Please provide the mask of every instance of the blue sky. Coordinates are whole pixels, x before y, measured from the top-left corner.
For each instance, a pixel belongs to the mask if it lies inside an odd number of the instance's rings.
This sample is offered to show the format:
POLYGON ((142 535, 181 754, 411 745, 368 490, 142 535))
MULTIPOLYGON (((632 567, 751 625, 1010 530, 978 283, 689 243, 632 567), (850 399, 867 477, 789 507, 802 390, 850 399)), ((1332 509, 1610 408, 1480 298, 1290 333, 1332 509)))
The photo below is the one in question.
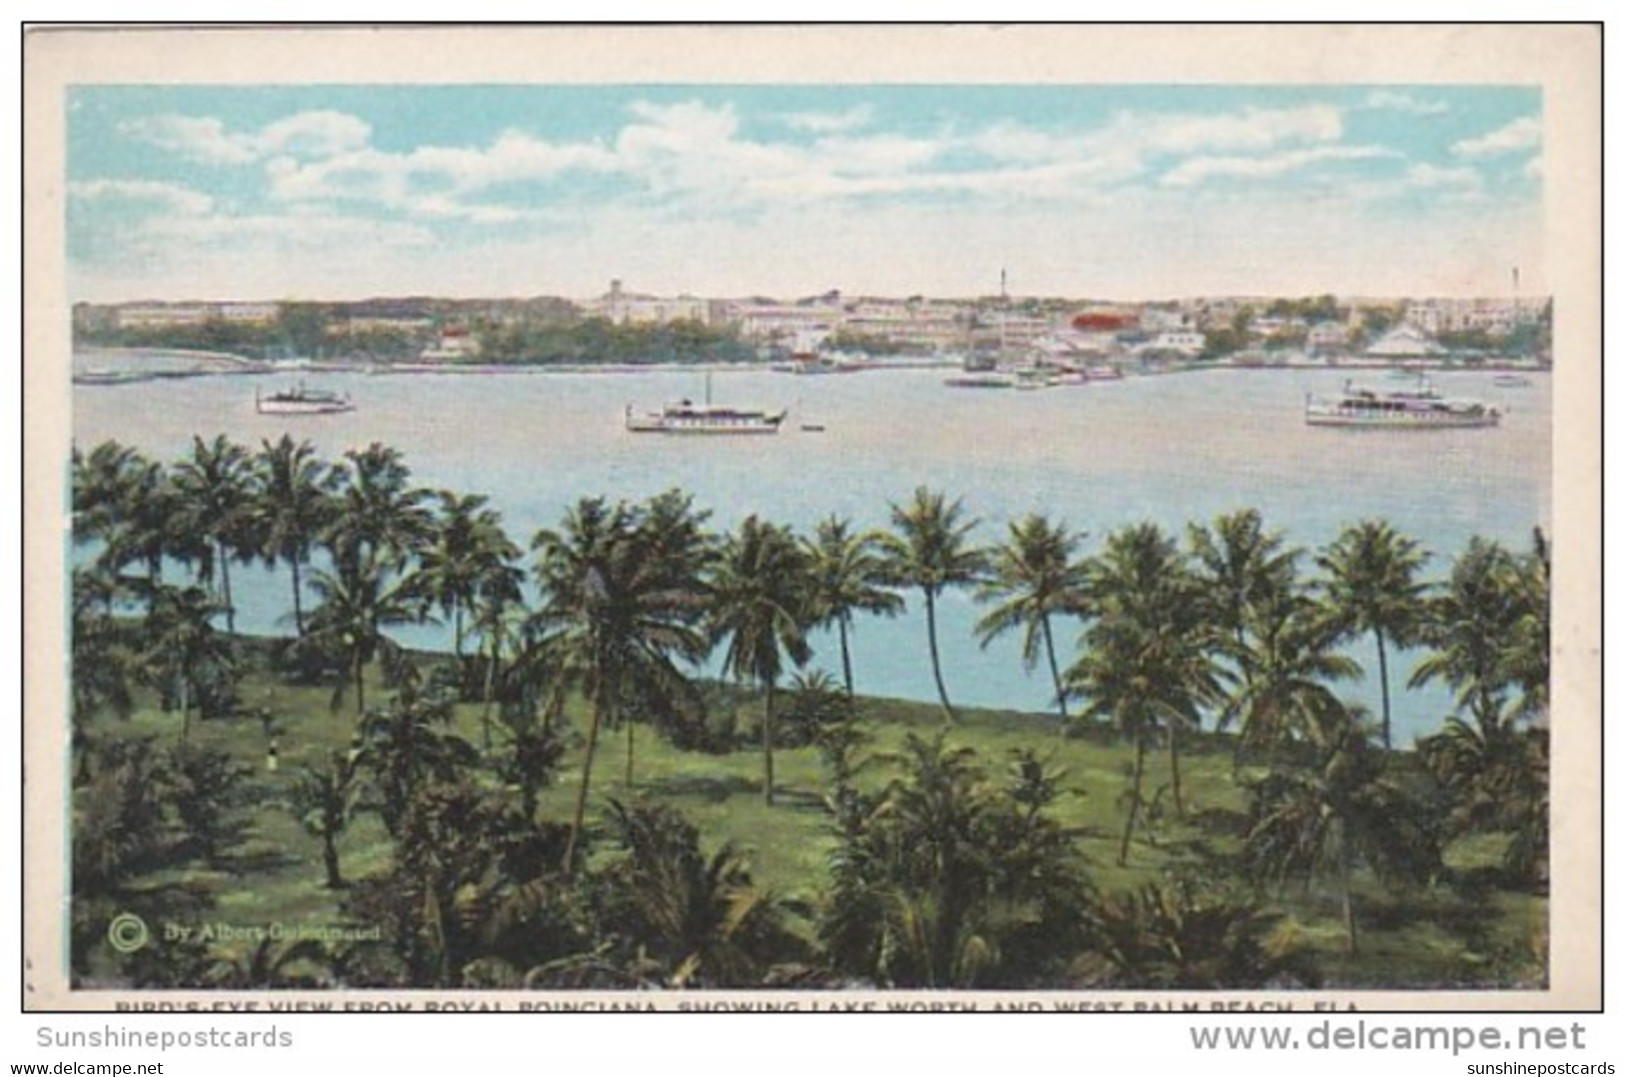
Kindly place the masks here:
POLYGON ((387 86, 100 86, 71 88, 67 97, 69 294, 94 301, 152 298, 334 299, 405 293, 463 296, 598 295, 614 277, 636 291, 712 295, 845 293, 963 295, 990 293, 1007 268, 1012 292, 1133 299, 1199 294, 1501 294, 1518 265, 1526 291, 1542 288, 1541 99, 1537 88, 1461 86, 387 86))

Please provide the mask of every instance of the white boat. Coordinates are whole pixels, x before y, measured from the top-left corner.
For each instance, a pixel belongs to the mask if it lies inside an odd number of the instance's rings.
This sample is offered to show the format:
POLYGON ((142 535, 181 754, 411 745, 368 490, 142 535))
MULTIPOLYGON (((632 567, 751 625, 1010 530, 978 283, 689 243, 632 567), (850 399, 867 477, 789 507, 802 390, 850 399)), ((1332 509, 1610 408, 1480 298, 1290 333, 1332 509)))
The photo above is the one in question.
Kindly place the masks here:
POLYGON ((1492 381, 1495 386, 1501 388, 1521 388, 1530 386, 1532 383, 1529 377, 1514 373, 1502 373, 1494 376, 1492 381))
POLYGON ((630 404, 626 405, 624 420, 626 430, 637 433, 696 434, 776 434, 789 412, 786 408, 775 413, 764 410, 712 404, 710 400, 710 380, 708 375, 706 403, 698 405, 686 399, 667 405, 659 411, 638 413, 630 404))
POLYGON ((357 407, 347 394, 340 394, 331 390, 309 389, 301 382, 294 388, 263 396, 257 389, 255 399, 256 411, 261 414, 284 415, 301 415, 330 414, 354 411, 357 407))
POLYGON ((1359 387, 1350 382, 1345 383, 1342 393, 1335 397, 1317 397, 1310 393, 1305 399, 1305 421, 1310 425, 1356 428, 1411 429, 1436 429, 1494 427, 1501 421, 1501 411, 1478 401, 1444 397, 1421 379, 1415 389, 1390 391, 1359 387))

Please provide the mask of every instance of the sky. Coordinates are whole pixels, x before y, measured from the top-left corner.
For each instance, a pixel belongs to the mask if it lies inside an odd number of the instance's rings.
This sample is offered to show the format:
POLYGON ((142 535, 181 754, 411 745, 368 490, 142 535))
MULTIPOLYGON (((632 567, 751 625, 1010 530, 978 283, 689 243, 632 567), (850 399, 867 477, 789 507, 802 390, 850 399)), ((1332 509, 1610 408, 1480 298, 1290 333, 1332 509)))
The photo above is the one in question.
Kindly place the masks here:
POLYGON ((617 278, 631 291, 663 295, 800 297, 813 294, 970 296, 996 293, 1004 271, 1011 294, 1146 300, 1196 295, 1510 295, 1514 266, 1524 295, 1543 291, 1541 91, 1513 86, 632 85, 399 86, 72 86, 67 94, 66 221, 68 292, 76 302, 152 299, 337 300, 403 294, 457 297, 598 296, 617 278))

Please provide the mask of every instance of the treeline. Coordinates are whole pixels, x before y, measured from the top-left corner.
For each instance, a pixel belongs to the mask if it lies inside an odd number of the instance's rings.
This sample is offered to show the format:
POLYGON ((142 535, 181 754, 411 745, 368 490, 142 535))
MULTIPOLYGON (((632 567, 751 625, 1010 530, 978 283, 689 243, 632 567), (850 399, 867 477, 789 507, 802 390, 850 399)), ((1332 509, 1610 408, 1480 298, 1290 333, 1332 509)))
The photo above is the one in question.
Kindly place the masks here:
POLYGON ((717 362, 746 362, 755 358, 755 351, 731 328, 710 326, 693 319, 682 319, 660 324, 615 324, 602 317, 565 321, 520 322, 476 325, 474 334, 479 343, 479 361, 499 363, 622 364, 659 364, 717 362))
POLYGON ((484 497, 416 487, 400 452, 377 443, 330 462, 288 436, 251 450, 220 436, 167 465, 112 441, 74 455, 72 642, 76 963, 148 872, 218 858, 235 833, 233 791, 246 777, 227 754, 192 743, 193 720, 256 714, 236 688, 259 652, 235 636, 231 567, 256 561, 288 570, 291 636, 271 646, 269 676, 332 687, 334 706, 355 713, 351 746, 299 772, 288 803, 322 853, 325 881, 352 922, 385 926, 380 940, 347 949, 261 950, 248 970, 177 945, 131 954, 123 972, 148 986, 274 977, 387 986, 1245 986, 1316 979, 1301 954, 1264 945, 1277 919, 1268 906, 1289 887, 1329 888, 1341 903, 1346 950, 1358 950, 1355 873, 1419 893, 1443 884, 1446 846, 1484 834, 1502 837, 1507 884, 1540 889, 1547 867, 1549 552, 1539 531, 1527 552, 1476 537, 1439 576, 1421 546, 1380 520, 1357 523, 1320 551, 1297 547, 1248 509, 1173 534, 1150 522, 1122 527, 1085 555, 1081 533, 1041 513, 1016 520, 992 543, 962 501, 923 487, 890 507, 890 526, 871 532, 832 516, 807 533, 753 515, 724 533, 680 490, 637 503, 585 497, 522 550, 484 497), (1181 759, 1196 735, 1222 731, 1247 811, 1228 825, 1236 851, 1207 870, 1121 893, 1102 893, 1054 809, 1063 777, 1028 748, 997 774, 964 743, 938 648, 937 604, 953 589, 969 590, 985 610, 975 629, 984 642, 1014 632, 1028 668, 1044 670, 1062 728, 1129 747, 1115 860, 1127 864, 1153 816, 1187 817, 1181 759), (775 803, 775 750, 813 746, 823 759, 832 854, 809 938, 730 846, 707 852, 695 827, 667 805, 624 804, 595 792, 594 758, 608 730, 625 730, 628 783, 639 725, 686 751, 731 752, 748 747, 738 732, 714 721, 717 688, 699 674, 708 661, 754 692, 763 802, 775 803), (881 754, 857 684, 852 628, 859 617, 903 615, 913 606, 940 701, 942 730, 881 754), (1424 649, 1410 684, 1448 684, 1455 710, 1414 752, 1392 751, 1390 652, 1424 649), (361 815, 380 819, 390 844, 387 866, 348 882, 337 841, 361 815), (102 719, 130 714, 141 691, 177 717, 170 744, 116 736, 102 719), (1339 693, 1361 670, 1344 648, 1365 636, 1375 642, 1383 710, 1370 716, 1339 693), (435 618, 450 624, 453 653, 429 663, 405 653, 390 633, 435 618), (541 796, 572 756, 580 772, 567 816, 540 813, 541 796), (840 678, 813 672, 813 630, 833 628, 840 678), (478 744, 453 731, 457 706, 479 711, 478 744), (1167 788, 1145 790, 1150 752, 1166 753, 1167 788), (368 671, 380 672, 389 698, 367 699, 368 671))
POLYGON ((373 322, 357 325, 322 304, 284 304, 277 318, 264 322, 242 322, 213 317, 193 324, 156 326, 75 325, 75 343, 80 345, 220 351, 266 360, 294 357, 410 361, 439 344, 442 326, 455 326, 467 332, 478 348, 456 361, 527 364, 659 364, 750 361, 756 357, 754 348, 741 340, 733 327, 714 327, 695 320, 678 320, 663 324, 615 324, 604 318, 571 316, 437 319, 433 325, 395 326, 373 322))

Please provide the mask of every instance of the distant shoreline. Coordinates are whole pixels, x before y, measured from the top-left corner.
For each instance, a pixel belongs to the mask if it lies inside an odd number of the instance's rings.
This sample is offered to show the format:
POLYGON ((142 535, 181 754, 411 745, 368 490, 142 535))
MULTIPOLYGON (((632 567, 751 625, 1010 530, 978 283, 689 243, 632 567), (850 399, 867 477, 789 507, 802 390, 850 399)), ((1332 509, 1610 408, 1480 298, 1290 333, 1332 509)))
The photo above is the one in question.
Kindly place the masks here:
MULTIPOLYGON (((697 373, 786 373, 767 363, 507 363, 503 364, 377 363, 313 360, 290 363, 265 362, 230 353, 158 348, 86 348, 74 352, 74 363, 104 357, 158 358, 212 364, 208 367, 167 370, 74 370, 74 384, 108 386, 190 377, 295 376, 310 374, 359 374, 369 376, 473 376, 566 374, 617 375, 697 373)), ((1550 373, 1553 368, 1528 359, 1500 358, 1473 363, 1441 358, 1389 358, 1347 357, 1331 361, 1286 360, 1279 363, 1239 363, 1222 360, 1170 362, 1151 369, 1123 369, 1125 378, 1225 370, 1248 371, 1312 370, 1323 371, 1356 371, 1409 370, 1417 371, 1550 373)), ((962 368, 961 360, 913 358, 876 360, 873 364, 845 374, 929 369, 950 370, 962 368)))

